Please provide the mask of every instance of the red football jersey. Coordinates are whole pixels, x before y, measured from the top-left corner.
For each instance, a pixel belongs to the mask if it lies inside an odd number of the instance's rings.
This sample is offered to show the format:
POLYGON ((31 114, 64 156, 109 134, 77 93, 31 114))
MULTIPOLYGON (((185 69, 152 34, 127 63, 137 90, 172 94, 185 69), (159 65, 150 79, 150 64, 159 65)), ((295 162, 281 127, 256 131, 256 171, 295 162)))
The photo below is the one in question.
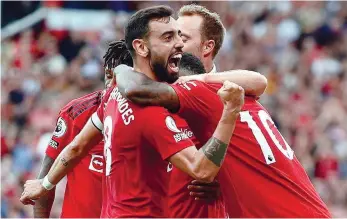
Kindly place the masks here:
MULTIPOLYGON (((102 202, 102 182, 104 162, 103 157, 103 142, 99 142, 88 154, 72 171, 67 174, 67 182, 64 199, 61 217, 64 218, 96 218, 100 217, 102 202)), ((71 101, 60 111, 59 116, 55 130, 47 148, 46 153, 51 158, 56 159, 65 146, 67 146, 81 130, 90 117, 97 109, 101 101, 102 90, 92 93, 71 101)))
POLYGON ((189 128, 186 122, 175 115, 170 114, 166 109, 159 107, 150 107, 142 108, 130 102, 123 97, 115 85, 106 94, 100 107, 92 117, 92 121, 95 126, 101 130, 103 130, 105 142, 106 176, 106 198, 103 204, 102 218, 127 217, 167 217, 167 189, 169 181, 169 175, 167 172, 168 163, 166 159, 185 148, 193 145, 187 134, 182 131, 189 128))
MULTIPOLYGON (((232 217, 300 217, 321 218, 330 217, 329 211, 315 190, 305 171, 295 156, 292 150, 280 134, 266 110, 253 98, 247 97, 233 134, 224 163, 218 176, 228 215, 232 217)), ((193 81, 180 85, 172 85, 180 99, 180 110, 178 114, 187 121, 198 140, 204 143, 208 140, 215 129, 222 113, 223 106, 219 98, 216 94, 221 85, 213 84, 208 85, 197 81, 193 81)), ((193 212, 200 207, 193 202, 189 202, 190 211, 193 212)), ((169 206, 178 210, 181 206, 169 206)), ((176 191, 180 188, 171 187, 176 191)), ((182 207, 187 203, 182 202, 182 207)))

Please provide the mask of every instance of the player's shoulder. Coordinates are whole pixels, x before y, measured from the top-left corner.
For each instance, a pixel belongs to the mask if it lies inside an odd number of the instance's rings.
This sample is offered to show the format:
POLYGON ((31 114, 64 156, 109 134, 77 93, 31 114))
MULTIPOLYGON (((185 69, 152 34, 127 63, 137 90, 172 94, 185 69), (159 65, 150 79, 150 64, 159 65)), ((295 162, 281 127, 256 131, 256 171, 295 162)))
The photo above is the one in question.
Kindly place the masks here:
POLYGON ((150 126, 161 127, 165 127, 165 126, 171 130, 174 130, 174 127, 176 127, 176 125, 180 127, 186 127, 187 125, 184 119, 183 119, 178 115, 170 112, 166 109, 162 107, 152 106, 147 106, 149 107, 144 107, 138 110, 141 112, 142 123, 150 126))
POLYGON ((208 84, 204 82, 195 80, 191 80, 193 81, 189 81, 182 83, 173 84, 172 86, 175 88, 181 89, 185 89, 189 91, 196 89, 204 89, 208 88, 208 84))
POLYGON ((210 89, 216 91, 217 91, 224 85, 221 83, 205 83, 205 86, 210 89))
POLYGON ((100 105, 103 94, 103 90, 99 90, 85 95, 81 97, 72 100, 62 108, 60 112, 60 116, 63 116, 71 118, 73 120, 86 111, 91 110, 95 110, 100 105))
POLYGON ((245 111, 245 110, 252 111, 266 110, 258 101, 256 97, 249 96, 245 96, 245 99, 244 104, 242 110, 245 111))
POLYGON ((142 122, 146 124, 153 124, 164 119, 168 117, 171 117, 175 119, 179 120, 179 116, 170 112, 165 108, 157 106, 148 106, 146 107, 139 107, 135 110, 135 114, 139 117, 142 122))
MULTIPOLYGON (((137 113, 142 115, 146 118, 151 119, 151 116, 155 117, 161 114, 169 114, 169 111, 166 109, 162 107, 156 106, 147 106, 145 107, 137 107, 136 110, 137 113)), ((152 119, 154 119, 153 117, 152 119)))

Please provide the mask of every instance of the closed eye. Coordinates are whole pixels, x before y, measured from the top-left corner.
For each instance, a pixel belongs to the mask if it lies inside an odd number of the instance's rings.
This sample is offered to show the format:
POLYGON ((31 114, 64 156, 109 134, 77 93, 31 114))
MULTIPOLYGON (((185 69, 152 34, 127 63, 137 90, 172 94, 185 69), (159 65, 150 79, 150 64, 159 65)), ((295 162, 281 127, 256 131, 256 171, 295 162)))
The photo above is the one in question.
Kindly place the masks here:
POLYGON ((187 41, 189 37, 188 37, 185 35, 181 35, 181 37, 183 42, 187 42, 187 41))

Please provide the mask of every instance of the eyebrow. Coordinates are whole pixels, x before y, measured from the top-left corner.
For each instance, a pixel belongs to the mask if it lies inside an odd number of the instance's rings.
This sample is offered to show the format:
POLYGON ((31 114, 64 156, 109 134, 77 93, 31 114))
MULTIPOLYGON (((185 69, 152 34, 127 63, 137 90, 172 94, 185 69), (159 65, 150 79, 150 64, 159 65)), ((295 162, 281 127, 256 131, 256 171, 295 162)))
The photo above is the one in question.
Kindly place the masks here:
POLYGON ((167 31, 162 34, 161 36, 170 35, 168 34, 173 35, 174 33, 174 31, 170 30, 172 31, 167 31))

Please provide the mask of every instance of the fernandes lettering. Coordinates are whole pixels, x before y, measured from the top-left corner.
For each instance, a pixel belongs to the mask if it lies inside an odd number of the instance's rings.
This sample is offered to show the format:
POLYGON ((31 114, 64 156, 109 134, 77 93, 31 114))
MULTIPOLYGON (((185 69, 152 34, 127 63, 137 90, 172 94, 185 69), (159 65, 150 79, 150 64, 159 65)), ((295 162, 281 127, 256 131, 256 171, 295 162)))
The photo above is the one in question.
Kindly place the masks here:
POLYGON ((128 100, 124 98, 121 94, 118 89, 118 87, 115 87, 112 92, 108 101, 112 99, 112 100, 116 100, 118 104, 118 110, 121 114, 121 116, 125 125, 129 125, 135 118, 134 114, 133 116, 133 111, 129 106, 128 100))

